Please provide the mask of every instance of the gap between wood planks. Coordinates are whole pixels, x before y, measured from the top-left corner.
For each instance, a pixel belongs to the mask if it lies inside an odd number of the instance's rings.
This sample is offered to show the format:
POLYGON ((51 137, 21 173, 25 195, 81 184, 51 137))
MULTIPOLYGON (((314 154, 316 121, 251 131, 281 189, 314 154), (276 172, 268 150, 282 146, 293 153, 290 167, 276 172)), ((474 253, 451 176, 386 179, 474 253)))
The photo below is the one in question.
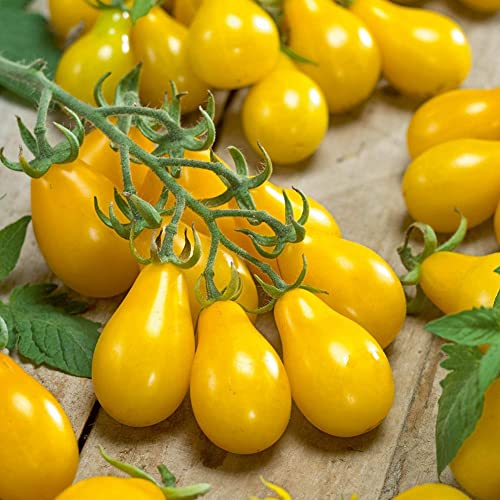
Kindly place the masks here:
MULTIPOLYGON (((101 408, 100 403, 96 400, 94 403, 78 439, 78 444, 79 452, 81 453, 91 433, 101 408)), ((216 138, 213 147, 214 151, 217 148, 219 139, 224 126, 226 114, 230 107, 238 91, 233 89, 232 91, 228 92, 222 106, 220 113, 216 118, 216 138)))

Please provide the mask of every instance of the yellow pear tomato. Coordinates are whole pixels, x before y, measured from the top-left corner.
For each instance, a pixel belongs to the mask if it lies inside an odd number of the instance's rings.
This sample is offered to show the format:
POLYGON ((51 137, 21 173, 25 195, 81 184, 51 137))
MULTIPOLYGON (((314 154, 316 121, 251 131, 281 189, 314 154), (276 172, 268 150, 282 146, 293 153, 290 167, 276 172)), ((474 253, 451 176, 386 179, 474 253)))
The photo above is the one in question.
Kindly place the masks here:
POLYGON ((277 28, 271 17, 253 0, 204 0, 197 12, 190 27, 188 49, 191 66, 200 79, 217 88, 228 89, 244 87, 258 81, 270 72, 278 61, 280 49, 280 42, 277 28))
POLYGON ((82 22, 83 28, 86 33, 93 25, 98 17, 99 11, 84 0, 48 0, 48 5, 50 21, 50 27, 61 40, 66 40, 71 31, 82 22))
POLYGON ((190 387, 191 403, 195 417, 201 429, 214 444, 231 453, 250 454, 262 451, 273 445, 285 431, 290 417, 291 405, 290 385, 282 363, 272 346, 253 326, 241 306, 231 301, 214 302, 201 312, 198 324, 198 345, 193 364, 190 387))
POLYGON ((290 381, 293 399, 304 416, 316 427, 332 436, 345 437, 356 436, 367 432, 376 427, 382 422, 391 408, 394 396, 394 385, 391 368, 383 350, 369 333, 353 321, 337 313, 311 292, 301 289, 295 289, 284 294, 277 302, 274 309, 274 316, 283 346, 284 365, 290 381))
POLYGON ((444 484, 438 483, 435 484, 431 483, 419 485, 397 495, 393 500, 466 500, 470 500, 469 497, 455 488, 444 484))
POLYGON ((285 0, 284 4, 285 16, 290 29, 290 47, 299 54, 311 60, 314 64, 299 64, 300 69, 320 86, 326 98, 331 113, 345 112, 363 102, 373 91, 379 79, 381 68, 381 59, 378 46, 364 23, 345 9, 328 0, 285 0))
POLYGON ((406 303, 404 291, 397 276, 387 262, 371 249, 357 243, 339 238, 332 234, 323 233, 309 229, 304 240, 295 244, 288 244, 277 260, 281 276, 289 283, 294 282, 302 268, 302 256, 307 257, 308 267, 304 283, 326 291, 318 297, 336 311, 357 323, 367 330, 384 349, 391 343, 402 328, 406 315, 406 303))
POLYGON ((5 500, 51 500, 71 484, 76 474, 79 460, 77 441, 68 417, 56 399, 42 385, 29 375, 8 356, 0 352, 0 470, 0 499, 5 500))
POLYGON ((287 56, 282 54, 278 64, 272 72, 251 88, 245 99, 242 110, 242 122, 247 139, 256 151, 260 152, 257 142, 260 142, 274 162, 283 164, 296 163, 310 156, 319 146, 328 128, 328 108, 322 91, 316 83, 297 69, 287 56))
POLYGON ((500 496, 500 434, 499 430, 500 414, 500 379, 496 379, 488 389, 485 395, 483 412, 472 434, 467 438, 450 465, 453 474, 460 485, 469 493, 480 500, 497 500, 500 496))
POLYGON ((413 159, 432 147, 445 142, 456 139, 469 139, 500 140, 500 88, 493 89, 460 89, 448 92, 435 97, 422 105, 412 117, 407 134, 408 151, 413 159))
POLYGON ((86 296, 100 298, 115 296, 126 291, 132 284, 138 274, 139 268, 129 249, 129 242, 121 238, 111 229, 104 225, 95 212, 94 197, 96 197, 101 208, 106 212, 114 197, 114 188, 112 183, 102 175, 95 173, 80 160, 71 163, 52 166, 44 176, 31 181, 31 202, 33 227, 39 247, 49 267, 67 286, 86 296))
POLYGON ((151 482, 143 479, 113 477, 109 476, 97 476, 80 481, 63 492, 54 500, 161 500, 165 500, 165 497, 159 488, 151 482))
POLYGON ((458 139, 434 146, 418 157, 410 164, 403 177, 402 190, 409 213, 414 219, 430 225, 438 232, 454 232, 459 223, 460 217, 457 208, 467 219, 469 227, 475 227, 493 215, 500 199, 500 171, 498 167, 500 160, 500 141, 489 141, 474 139, 458 139))
POLYGON ((173 15, 178 21, 186 26, 190 26, 195 15, 201 4, 203 0, 175 0, 173 8, 173 15))
POLYGON ((382 70, 385 77, 395 89, 406 95, 419 98, 426 98, 456 88, 467 76, 471 67, 471 48, 461 27, 446 16, 425 9, 400 6, 387 0, 355 0, 350 7, 351 12, 364 21, 377 41, 382 55, 382 70))
POLYGON ((172 18, 160 7, 154 7, 147 15, 140 18, 132 29, 131 37, 136 57, 143 63, 140 87, 140 93, 141 99, 145 104, 160 107, 164 101, 165 93, 171 94, 170 80, 176 84, 178 92, 187 92, 182 99, 182 112, 189 112, 195 110, 204 102, 208 95, 208 86, 196 76, 188 61, 187 46, 188 29, 172 18))
POLYGON ((100 11, 98 18, 90 31, 80 38, 64 52, 59 62, 55 76, 55 82, 77 98, 90 104, 95 104, 94 95, 94 88, 99 79, 107 72, 112 72, 103 85, 104 96, 108 102, 112 102, 117 84, 136 64, 136 59, 131 46, 130 39, 131 22, 127 13, 114 9, 106 9, 100 11))
POLYGON ((181 270, 169 263, 163 264, 152 263, 143 269, 128 294, 106 325, 100 336, 95 349, 92 366, 92 379, 97 399, 106 412, 116 420, 126 425, 137 427, 153 425, 166 419, 177 409, 187 393, 195 346, 193 325, 190 310, 187 284, 181 270))

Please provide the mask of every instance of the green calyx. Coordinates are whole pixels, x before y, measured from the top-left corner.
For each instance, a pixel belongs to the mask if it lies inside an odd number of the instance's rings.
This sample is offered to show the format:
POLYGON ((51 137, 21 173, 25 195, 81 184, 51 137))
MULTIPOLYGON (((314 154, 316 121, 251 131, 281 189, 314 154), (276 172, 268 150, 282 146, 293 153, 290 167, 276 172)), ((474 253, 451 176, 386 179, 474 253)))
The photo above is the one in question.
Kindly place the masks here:
POLYGON ((243 231, 252 241, 260 256, 273 259, 282 252, 286 244, 301 241, 305 235, 304 225, 309 215, 309 205, 306 196, 298 190, 303 206, 299 217, 295 218, 291 201, 284 191, 284 223, 256 207, 251 192, 268 180, 272 173, 272 162, 263 147, 264 167, 257 175, 251 175, 246 161, 241 151, 234 147, 228 148, 234 167, 229 169, 212 151, 216 133, 214 122, 215 106, 213 95, 208 93, 206 106, 199 109, 200 119, 195 125, 183 126, 181 119, 181 104, 183 95, 171 84, 171 99, 167 94, 160 109, 141 106, 138 89, 141 66, 137 66, 118 83, 113 104, 107 103, 103 95, 102 86, 108 75, 104 75, 97 83, 94 94, 99 107, 94 107, 75 98, 46 77, 39 62, 27 66, 10 61, 0 56, 0 75, 29 85, 41 94, 36 125, 33 132, 18 118, 19 133, 25 145, 34 158, 28 161, 21 151, 17 162, 8 160, 0 150, 0 159, 6 167, 16 171, 22 171, 35 178, 43 176, 53 164, 70 162, 76 159, 85 136, 84 122, 100 130, 109 140, 111 147, 119 153, 124 187, 122 193, 115 189, 113 201, 106 207, 94 200, 96 213, 104 224, 130 243, 131 252, 142 265, 151 262, 171 262, 181 267, 194 266, 202 253, 198 236, 194 230, 191 241, 186 236, 184 250, 177 256, 173 244, 185 211, 189 210, 204 220, 210 237, 210 250, 201 279, 206 289, 206 297, 199 296, 204 303, 235 298, 241 288, 236 277, 224 290, 219 291, 214 283, 216 257, 220 245, 253 264, 269 277, 274 286, 282 290, 287 285, 269 264, 249 253, 229 239, 219 230, 218 221, 224 217, 245 218, 252 226, 267 225, 267 237, 254 230, 243 231), (176 181, 186 169, 201 169, 213 171, 226 187, 224 192, 212 198, 198 199, 176 181), (131 169, 133 163, 140 163, 148 167, 164 186, 156 200, 142 199, 133 181, 131 169), (72 129, 56 124, 64 139, 52 146, 47 139, 47 121, 48 111, 58 105, 70 116, 74 124, 72 129), (144 230, 157 231, 159 237, 153 237, 151 256, 141 256, 136 246, 137 239, 144 230), (130 127, 134 127, 153 143, 151 151, 143 149, 129 137, 130 127), (210 161, 184 159, 185 151, 210 150, 210 161), (225 204, 233 199, 238 208, 225 208, 225 204))
POLYGON ((176 477, 170 472, 166 466, 162 464, 157 467, 161 478, 161 484, 150 475, 142 469, 122 462, 107 455, 102 446, 99 446, 101 456, 111 465, 122 472, 133 478, 146 480, 155 484, 168 500, 176 499, 193 500, 203 496, 210 491, 211 487, 208 483, 202 483, 180 487, 176 487, 176 477))
POLYGON ((421 264, 429 257, 437 252, 452 251, 462 242, 466 235, 467 231, 467 219, 460 213, 461 218, 460 223, 455 233, 446 241, 439 246, 437 236, 434 230, 430 225, 419 222, 412 223, 406 230, 404 244, 397 249, 401 261, 408 272, 399 278, 403 286, 416 286, 416 294, 414 298, 409 300, 407 308, 409 314, 418 314, 422 309, 426 301, 424 293, 419 285, 421 270, 421 264), (420 253, 414 254, 409 241, 414 231, 418 231, 422 235, 423 241, 423 248, 420 253))

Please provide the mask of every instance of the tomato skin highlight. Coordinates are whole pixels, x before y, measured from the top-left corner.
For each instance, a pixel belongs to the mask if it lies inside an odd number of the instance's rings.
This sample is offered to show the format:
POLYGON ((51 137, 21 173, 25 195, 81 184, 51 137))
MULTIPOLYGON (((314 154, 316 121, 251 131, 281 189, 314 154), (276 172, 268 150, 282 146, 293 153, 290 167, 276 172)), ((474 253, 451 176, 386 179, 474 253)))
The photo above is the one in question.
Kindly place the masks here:
POLYGON ((500 198, 500 172, 498 168, 500 161, 500 141, 486 141, 474 139, 461 139, 447 142, 433 147, 418 157, 410 164, 403 177, 402 190, 409 213, 416 220, 430 225, 438 232, 453 233, 459 225, 460 217, 457 208, 467 219, 469 228, 475 227, 491 217, 494 213, 500 198))
POLYGON ((498 472, 500 468, 500 434, 499 430, 500 414, 500 379, 496 379, 486 391, 483 412, 472 434, 467 438, 450 465, 451 471, 460 485, 469 493, 480 500, 495 500, 499 498, 500 492, 500 476, 498 472))
POLYGON ((130 43, 130 35, 131 23, 127 13, 112 9, 107 9, 101 11, 92 29, 73 44, 64 52, 59 62, 55 76, 55 82, 77 98, 95 106, 94 93, 94 88, 99 79, 107 72, 111 72, 110 76, 106 79, 103 85, 103 92, 105 99, 109 102, 113 102, 115 89, 118 83, 136 64, 136 59, 130 43))
POLYGON ((195 347, 193 326, 189 304, 187 284, 181 271, 172 264, 157 264, 153 263, 144 268, 126 297, 105 327, 98 341, 94 354, 92 366, 92 378, 97 399, 108 414, 120 423, 134 427, 142 427, 156 424, 168 418, 179 406, 187 393, 191 367, 195 347))
POLYGON ((79 459, 77 441, 68 417, 56 399, 43 386, 27 373, 8 356, 0 352, 0 470, 0 497, 4 500, 51 500, 72 483, 77 471, 79 459))
POLYGON ((190 389, 191 403, 195 417, 201 429, 214 444, 231 453, 250 454, 259 452, 273 445, 285 431, 290 417, 291 405, 290 386, 282 362, 268 341, 256 330, 241 307, 237 303, 225 301, 212 304, 201 312, 198 324, 198 345, 192 369, 190 389))
POLYGON ((394 385, 391 368, 382 349, 372 336, 358 324, 337 313, 311 292, 301 289, 296 289, 288 292, 277 301, 274 311, 275 320, 282 342, 285 368, 289 377, 294 401, 307 419, 316 427, 329 434, 340 437, 351 437, 366 433, 380 424, 392 406, 394 394, 394 385))
POLYGON ((382 72, 393 87, 403 94, 418 98, 426 98, 456 88, 467 76, 470 70, 472 57, 471 48, 462 29, 448 17, 424 9, 399 6, 386 0, 357 0, 349 7, 350 11, 363 20, 377 41, 382 55, 382 72))
POLYGON ((98 476, 83 480, 70 487, 54 500, 87 500, 91 498, 94 500, 165 500, 164 496, 159 488, 151 482, 143 479, 114 477, 108 476, 98 476))
POLYGON ((393 500, 470 500, 470 498, 459 490, 445 484, 437 483, 435 484, 429 483, 416 486, 397 495, 393 500))
POLYGON ((500 288, 500 275, 494 272, 496 268, 500 266, 500 252, 484 256, 475 256, 449 252, 437 252, 424 260, 421 265, 420 279, 419 283, 427 297, 442 311, 446 314, 452 314, 477 307, 492 307, 496 296, 500 288))
POLYGON ((163 104, 165 92, 172 98, 170 81, 174 81, 178 92, 188 92, 181 100, 183 113, 194 111, 208 98, 208 86, 196 76, 188 61, 187 46, 188 31, 186 27, 179 23, 159 7, 155 7, 145 16, 140 18, 132 29, 131 38, 136 56, 143 63, 140 87, 141 100, 148 105, 159 107, 163 104))
POLYGON ((258 142, 262 144, 273 161, 283 164, 297 163, 310 156, 318 148, 328 129, 328 108, 322 91, 314 81, 297 69, 287 56, 282 54, 274 70, 251 88, 245 99, 242 110, 242 122, 246 137, 256 152, 260 153, 258 142))
POLYGON ((130 253, 128 241, 121 238, 98 218, 94 208, 94 195, 98 199, 100 207, 105 210, 113 200, 113 186, 108 179, 91 171, 80 159, 70 164, 53 165, 43 177, 31 180, 31 202, 33 227, 39 247, 49 267, 66 285, 83 295, 98 298, 112 297, 124 292, 131 286, 139 271, 138 264, 130 253))
POLYGON ((288 244, 277 260, 281 276, 288 282, 294 282, 302 268, 302 254, 307 258, 308 268, 304 283, 329 293, 317 296, 334 310, 359 324, 369 332, 383 348, 387 347, 401 330, 406 316, 406 301, 403 288, 397 276, 387 262, 369 248, 354 242, 316 231, 308 230, 303 241, 295 244, 288 244))
POLYGON ((451 140, 460 139, 500 140, 500 88, 493 89, 459 89, 439 95, 428 101, 420 107, 412 117, 407 133, 407 145, 411 157, 415 158, 432 147, 451 140))
POLYGON ((290 47, 298 53, 317 64, 298 64, 299 68, 320 86, 326 98, 331 113, 340 113, 348 111, 366 100, 373 91, 379 79, 381 68, 381 58, 378 46, 364 22, 345 9, 328 0, 286 0, 284 4, 285 16, 290 29, 290 47))
POLYGON ((278 30, 272 18, 259 6, 251 0, 204 0, 191 23, 189 34, 188 53, 191 66, 200 79, 215 88, 228 89, 244 87, 258 81, 270 72, 278 61, 280 46, 278 30))

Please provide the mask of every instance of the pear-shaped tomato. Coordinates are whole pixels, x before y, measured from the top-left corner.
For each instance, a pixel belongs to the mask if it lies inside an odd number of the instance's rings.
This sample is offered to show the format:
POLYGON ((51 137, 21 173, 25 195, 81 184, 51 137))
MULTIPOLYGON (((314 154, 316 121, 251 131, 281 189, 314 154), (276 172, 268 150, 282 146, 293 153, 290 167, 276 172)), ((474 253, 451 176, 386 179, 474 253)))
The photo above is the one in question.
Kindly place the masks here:
POLYGON ((483 412, 473 432, 466 440, 451 463, 450 467, 458 483, 469 493, 480 500, 497 500, 500 496, 500 434, 499 430, 500 414, 500 379, 496 379, 488 389, 485 395, 483 412))
MULTIPOLYGON (((120 158, 120 153, 111 148, 109 138, 98 129, 94 129, 85 136, 79 152, 79 159, 85 162, 91 170, 106 177, 117 187, 119 191, 123 191, 123 179, 120 158)), ((132 175, 132 180, 136 189, 142 187, 146 174, 150 171, 146 165, 134 162, 130 162, 130 167, 132 175)), ((143 149, 150 152, 154 149, 154 145, 134 126, 129 131, 129 137, 143 149)))
POLYGON ((137 64, 130 42, 130 34, 131 24, 128 13, 113 9, 100 10, 98 19, 90 31, 80 38, 63 53, 58 65, 55 76, 56 83, 77 98, 90 104, 95 104, 94 95, 94 88, 99 79, 108 72, 112 72, 103 85, 104 96, 108 102, 112 102, 117 83, 137 64))
POLYGON ((282 54, 278 64, 272 72, 251 88, 244 102, 242 112, 242 123, 247 138, 256 151, 260 152, 257 142, 260 142, 274 162, 285 164, 299 162, 314 153, 323 139, 328 127, 328 108, 323 93, 316 83, 297 69, 287 56, 282 54))
POLYGON ((492 307, 496 296, 500 288, 500 275, 494 272, 496 268, 500 266, 500 252, 484 256, 475 256, 443 251, 434 253, 423 261, 420 267, 420 279, 419 283, 427 297, 442 311, 447 314, 451 314, 481 306, 492 307))
POLYGON ((113 200, 113 184, 105 177, 91 171, 82 161, 78 160, 70 164, 53 165, 42 178, 31 180, 31 191, 32 222, 36 238, 41 251, 47 263, 54 273, 67 285, 83 295, 96 298, 109 297, 122 293, 131 286, 139 271, 138 264, 130 253, 128 241, 121 238, 111 229, 104 225, 95 212, 94 197, 96 197, 101 208, 106 211, 113 200))
POLYGON ((96 396, 103 409, 120 423, 135 427, 142 427, 156 424, 169 417, 178 407, 187 393, 195 346, 193 325, 190 311, 187 284, 182 272, 171 263, 161 264, 152 263, 144 268, 124 300, 106 325, 97 343, 92 364, 92 379, 96 396))
MULTIPOLYGON (((242 289, 237 302, 249 310, 255 310, 258 306, 258 292, 252 277, 244 261, 236 255, 230 252, 220 245, 215 259, 214 268, 215 275, 213 280, 220 291, 230 284, 232 266, 236 269, 241 280, 242 289)), ((201 246, 201 254, 197 263, 192 267, 182 270, 188 285, 189 300, 193 323, 196 324, 201 308, 195 292, 196 285, 207 264, 210 248, 211 238, 203 233, 198 233, 201 246)), ((152 233, 145 230, 136 241, 136 245, 141 255, 150 256, 150 245, 152 233)), ((184 234, 190 229, 181 222, 178 228, 178 232, 174 239, 174 249, 177 254, 181 254, 185 241, 184 234)), ((249 316, 254 320, 254 315, 249 316)))
POLYGON ((277 301, 274 311, 275 320, 282 342, 285 368, 289 377, 294 401, 302 413, 312 424, 328 434, 341 437, 356 436, 367 432, 380 424, 391 408, 394 396, 394 386, 391 368, 383 350, 371 335, 359 325, 336 312, 308 290, 296 289, 286 293, 277 301))
POLYGON ((322 89, 326 97, 330 111, 334 113, 344 112, 360 104, 372 93, 379 78, 381 67, 380 53, 377 45, 364 23, 350 13, 330 0, 285 0, 284 6, 286 19, 290 29, 290 47, 301 55, 313 61, 316 64, 299 64, 300 69, 314 80, 322 89))
POLYGON ((439 483, 435 484, 431 483, 419 485, 397 495, 393 500, 466 500, 470 500, 469 497, 457 489, 445 484, 439 483))
POLYGON ((471 139, 500 140, 500 88, 493 89, 459 89, 435 97, 421 106, 413 116, 408 129, 407 137, 408 149, 412 158, 416 158, 420 154, 434 146, 455 139, 471 139))
POLYGON ((198 345, 192 370, 190 389, 192 407, 196 419, 202 430, 213 443, 227 451, 240 454, 256 453, 270 447, 281 437, 287 426, 290 417, 291 405, 290 385, 282 363, 272 346, 254 327, 241 307, 233 301, 214 302, 201 312, 198 324, 198 345))
POLYGON ((423 9, 399 6, 387 0, 355 0, 349 9, 364 21, 374 36, 380 48, 382 56, 382 70, 385 77, 393 87, 404 94, 420 98, 425 98, 458 87, 467 76, 471 67, 471 49, 463 31, 454 21, 440 14, 423 9))
POLYGON ((97 476, 80 481, 59 495, 55 500, 160 500, 164 500, 165 497, 159 488, 151 482, 143 479, 137 479, 106 476, 97 476))
POLYGON ((78 446, 71 424, 63 409, 54 397, 39 383, 18 366, 11 358, 0 352, 0 470, 0 499, 5 500, 51 500, 72 483, 78 467, 78 446))
MULTIPOLYGON (((251 190, 252 197, 258 210, 263 210, 284 223, 285 219, 285 207, 283 194, 284 190, 291 202, 295 218, 299 219, 303 208, 302 200, 299 194, 292 189, 284 188, 274 184, 269 180, 260 186, 251 190)), ((340 237, 341 231, 334 218, 326 208, 314 199, 307 197, 309 204, 309 216, 305 224, 307 232, 316 232, 329 234, 340 237)), ((249 237, 239 232, 233 231, 230 236, 239 246, 255 257, 269 264, 279 275, 280 271, 276 259, 266 259, 258 253, 249 237)), ((275 233, 265 224, 253 226, 245 218, 239 218, 235 221, 237 227, 251 230, 270 237, 275 233)), ((268 276, 255 266, 249 263, 249 267, 253 272, 266 281, 270 281, 268 276)), ((236 202, 232 199, 230 206, 237 208, 236 202)), ((286 279, 290 279, 290 275, 288 274, 286 279)))
POLYGON ((83 24, 83 28, 86 32, 92 27, 98 17, 99 11, 84 0, 48 0, 48 4, 50 21, 50 27, 61 40, 66 40, 71 31, 80 24, 83 24))
POLYGON ((414 219, 430 225, 438 232, 454 232, 459 223, 460 219, 457 209, 467 218, 469 228, 477 226, 493 215, 500 199, 500 141, 486 141, 474 139, 461 139, 440 144, 428 150, 413 161, 405 172, 402 184, 403 193, 409 213, 414 219))
POLYGON ((383 348, 387 347, 394 339, 401 329, 406 315, 406 302, 404 292, 399 279, 387 262, 372 250, 357 243, 339 238, 334 235, 308 230, 305 239, 300 243, 287 245, 277 260, 281 276, 290 283, 296 279, 302 268, 302 255, 307 256, 308 268, 304 283, 328 292, 319 296, 322 300, 337 312, 356 322, 368 331, 383 348))
POLYGON ((143 64, 140 87, 141 100, 148 105, 161 106, 166 93, 171 94, 170 80, 175 83, 178 91, 187 93, 181 100, 183 112, 189 112, 198 108, 206 99, 208 95, 208 86, 196 76, 188 61, 187 44, 188 30, 159 7, 155 7, 145 16, 140 18, 132 29, 132 41, 136 55, 143 64))
POLYGON ((277 62, 280 50, 280 42, 277 28, 272 19, 257 3, 251 0, 204 0, 197 12, 190 28, 188 50, 191 66, 200 79, 217 88, 229 89, 243 87, 256 82, 269 73, 277 62))

